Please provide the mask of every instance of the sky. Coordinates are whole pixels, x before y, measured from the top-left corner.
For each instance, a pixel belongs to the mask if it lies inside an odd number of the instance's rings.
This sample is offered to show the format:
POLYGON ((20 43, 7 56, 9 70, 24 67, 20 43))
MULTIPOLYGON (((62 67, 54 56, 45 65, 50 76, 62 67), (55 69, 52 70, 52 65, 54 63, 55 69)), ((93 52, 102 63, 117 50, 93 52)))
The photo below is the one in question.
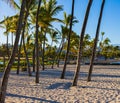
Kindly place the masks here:
MULTIPOLYGON (((119 17, 120 19, 120 12, 119 14, 120 8, 120 0, 106 0, 103 15, 101 25, 99 37, 99 41, 101 38, 101 32, 105 32, 104 38, 108 37, 111 41, 111 44, 120 44, 119 39, 120 22, 119 17)), ((93 2, 90 13, 88 21, 86 30, 86 34, 89 34, 93 39, 95 36, 96 30, 100 8, 102 1, 103 0, 93 0, 93 2)), ((81 30, 85 14, 85 12, 88 2, 88 0, 75 0, 75 11, 74 15, 80 23, 75 24, 73 28, 74 31, 79 35, 80 35, 81 30)), ((13 15, 17 13, 17 10, 15 10, 9 6, 9 5, 2 1, 0 1, 0 21, 4 19, 4 16, 9 16, 13 15)), ((68 14, 72 13, 71 12, 71 10, 72 0, 57 0, 58 4, 59 5, 63 5, 64 11, 68 14)), ((0 28, 0 44, 1 44, 6 42, 6 38, 7 37, 3 36, 4 29, 0 28)), ((63 19, 63 11, 61 11, 57 16, 58 18, 63 19)), ((60 25, 56 24, 55 23, 55 27, 61 28, 60 27, 60 25)), ((9 36, 9 40, 11 39, 9 36)))

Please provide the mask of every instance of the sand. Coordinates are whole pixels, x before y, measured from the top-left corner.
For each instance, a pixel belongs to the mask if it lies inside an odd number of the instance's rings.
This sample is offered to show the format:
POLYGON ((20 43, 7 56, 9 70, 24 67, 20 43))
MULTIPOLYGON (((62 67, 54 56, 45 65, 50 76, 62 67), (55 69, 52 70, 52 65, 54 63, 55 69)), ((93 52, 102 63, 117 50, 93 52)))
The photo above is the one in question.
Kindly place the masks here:
POLYGON ((7 94, 6 98, 5 103, 120 103, 120 66, 108 66, 110 65, 104 66, 94 66, 93 74, 91 83, 86 81, 89 66, 83 65, 81 67, 80 78, 79 76, 78 86, 74 87, 71 87, 72 82, 74 74, 75 69, 75 65, 68 65, 66 74, 65 79, 60 79, 60 77, 62 69, 63 66, 60 66, 60 68, 50 69, 46 69, 45 71, 41 71, 39 81, 40 79, 40 83, 36 84, 35 83, 35 74, 34 72, 32 77, 29 77, 27 73, 28 72, 20 72, 20 74, 18 76, 13 70, 10 75, 9 82, 7 90, 7 94))

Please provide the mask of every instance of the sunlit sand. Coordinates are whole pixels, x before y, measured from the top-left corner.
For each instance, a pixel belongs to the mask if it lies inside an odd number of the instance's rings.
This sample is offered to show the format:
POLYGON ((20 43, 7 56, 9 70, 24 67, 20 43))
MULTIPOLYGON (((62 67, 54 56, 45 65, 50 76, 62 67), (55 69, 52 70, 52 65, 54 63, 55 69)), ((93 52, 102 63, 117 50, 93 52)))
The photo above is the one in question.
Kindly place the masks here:
POLYGON ((15 72, 11 72, 10 79, 9 77, 9 82, 7 90, 6 102, 4 103, 120 103, 120 66, 112 66, 108 65, 104 66, 95 66, 94 69, 93 73, 92 80, 91 82, 87 82, 86 79, 89 66, 82 66, 80 75, 78 85, 77 87, 71 87, 73 77, 74 73, 75 65, 68 65, 65 79, 60 79, 60 75, 62 70, 62 66, 58 69, 46 69, 45 71, 41 71, 40 74, 40 82, 39 84, 35 84, 35 75, 34 73, 32 77, 28 77, 27 74, 28 73, 23 72, 19 73, 21 74, 17 76, 15 72))

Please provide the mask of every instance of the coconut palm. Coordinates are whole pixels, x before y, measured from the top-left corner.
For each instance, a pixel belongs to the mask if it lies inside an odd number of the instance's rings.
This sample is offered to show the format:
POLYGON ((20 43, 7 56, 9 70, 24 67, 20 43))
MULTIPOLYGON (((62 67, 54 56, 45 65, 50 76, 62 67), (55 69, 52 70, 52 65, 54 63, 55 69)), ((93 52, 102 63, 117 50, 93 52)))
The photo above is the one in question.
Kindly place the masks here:
POLYGON ((10 26, 11 24, 9 19, 5 18, 6 20, 5 21, 1 21, 0 23, 2 23, 4 28, 7 30, 3 33, 5 34, 7 38, 6 39, 6 47, 8 58, 10 57, 9 50, 8 42, 8 38, 10 30, 10 26))
MULTIPOLYGON (((27 61, 27 68, 28 68, 29 76, 31 75, 31 72, 30 72, 30 63, 29 64, 28 53, 27 53, 26 46, 25 46, 25 35, 24 34, 28 32, 27 30, 28 30, 27 26, 30 26, 28 25, 27 21, 29 14, 31 11, 32 10, 36 3, 35 0, 29 0, 29 2, 26 4, 26 12, 25 13, 24 23, 23 23, 23 32, 22 32, 22 36, 21 36, 22 38, 21 38, 21 41, 23 41, 23 47, 24 47, 25 57, 26 57, 26 61, 27 61), (27 30, 25 30, 27 28, 27 30), (27 32, 24 31, 27 31, 27 32), (22 40, 23 39, 23 40, 22 40)), ((20 50, 21 50, 21 46, 22 44, 21 44, 22 42, 20 42, 20 46, 19 46, 20 47, 19 50, 18 50, 19 52, 18 52, 18 68, 17 68, 17 74, 19 74, 19 63, 21 62, 19 61, 20 60, 20 50)), ((14 4, 17 9, 20 10, 20 6, 15 1, 14 4)))
MULTIPOLYGON (((66 43, 68 39, 69 28, 70 26, 71 15, 67 15, 65 11, 64 13, 64 19, 62 20, 63 24, 61 27, 61 31, 62 32, 58 31, 61 36, 61 43, 60 43, 57 55, 57 65, 59 68, 60 56, 64 46, 66 43)), ((73 25, 79 21, 74 17, 73 16, 72 25, 73 25)))
MULTIPOLYGON (((99 48, 101 49, 102 44, 105 33, 106 32, 101 32, 101 41, 99 43, 99 48)), ((100 52, 100 51, 99 50, 99 52, 100 52)))
POLYGON ((6 47, 8 58, 10 57, 9 48, 8 44, 9 40, 8 42, 9 34, 11 32, 13 32, 13 28, 11 24, 14 24, 11 22, 13 22, 12 18, 13 20, 13 17, 5 17, 4 20, 3 19, 0 23, 2 26, 0 27, 4 27, 3 28, 7 30, 4 32, 4 33, 7 38, 6 39, 6 47))
MULTIPOLYGON (((41 14, 42 17, 40 18, 43 18, 42 21, 45 25, 46 23, 48 24, 43 26, 45 27, 42 26, 42 29, 43 27, 45 31, 44 36, 44 41, 46 37, 46 35, 47 31, 49 34, 48 30, 49 32, 48 27, 53 25, 50 24, 55 21, 62 22, 60 19, 53 17, 55 16, 59 13, 58 12, 62 10, 62 6, 61 5, 57 5, 57 1, 55 0, 49 0, 48 2, 45 0, 43 0, 43 5, 41 9, 43 10, 43 15, 41 12, 42 16, 41 14), (45 17, 43 17, 44 14, 45 17)), ((43 62, 43 71, 44 69, 44 53, 45 49, 44 51, 45 47, 44 48, 45 44, 45 41, 42 43, 44 43, 43 46, 43 60, 42 58, 43 62)))
POLYGON ((1 83, 0 92, 0 103, 5 103, 6 90, 7 88, 8 80, 11 68, 15 58, 15 56, 17 49, 20 35, 22 27, 23 20, 24 16, 25 7, 26 3, 26 0, 23 0, 22 3, 20 13, 20 15, 17 28, 16 33, 17 35, 16 36, 14 45, 12 54, 11 55, 11 56, 6 68, 5 69, 3 76, 2 85, 1 83))
POLYGON ((53 55, 50 55, 50 59, 52 56, 52 64, 51 68, 53 68, 55 60, 56 55, 56 51, 54 54, 54 56, 51 52, 51 49, 53 52, 54 50, 53 43, 56 43, 57 45, 59 36, 57 31, 53 29, 51 29, 50 32, 51 39, 52 39, 49 51, 49 54, 51 54, 53 55), (52 50, 52 49, 53 49, 53 50, 52 50))
POLYGON ((41 0, 39 0, 37 12, 36 19, 36 38, 35 42, 36 46, 35 45, 36 49, 35 47, 36 54, 35 52, 36 56, 36 78, 35 82, 38 83, 39 83, 39 54, 38 41, 38 36, 39 30, 38 32, 39 27, 38 23, 39 19, 38 21, 40 9, 41 4, 41 0))
MULTIPOLYGON (((43 38, 41 42, 40 40, 40 42, 44 43, 39 45, 42 45, 42 49, 43 48, 41 52, 43 53, 42 55, 43 59, 42 60, 43 64, 42 67, 43 65, 43 69, 44 71, 44 52, 45 50, 44 51, 46 42, 45 39, 46 41, 46 34, 49 34, 48 29, 50 27, 52 27, 52 22, 56 21, 60 21, 58 22, 62 21, 57 18, 54 17, 59 13, 59 11, 63 10, 62 9, 62 6, 61 5, 57 5, 57 1, 55 0, 47 0, 49 1, 43 0, 43 2, 41 6, 40 12, 42 13, 39 14, 39 18, 41 18, 38 23, 40 28, 39 29, 41 30, 39 34, 39 36, 40 34, 39 39, 40 37, 43 38)), ((34 25, 36 21, 35 17, 36 15, 36 11, 32 11, 34 12, 31 12, 31 23, 34 25)))
POLYGON ((78 58, 77 63, 76 72, 75 72, 73 81, 72 86, 76 86, 77 84, 78 78, 79 76, 80 66, 82 54, 83 44, 83 40, 84 36, 87 23, 89 15, 90 9, 92 5, 93 0, 89 0, 88 5, 86 10, 86 14, 85 15, 83 24, 80 37, 79 48, 78 55, 77 60, 78 58))
MULTIPOLYGON (((25 17, 24 18, 23 27, 21 39, 23 39, 20 41, 23 41, 23 46, 24 50, 27 63, 28 72, 29 76, 33 75, 31 73, 30 64, 29 60, 28 55, 25 44, 25 33, 28 33, 26 32, 25 31, 26 27, 28 26, 27 23, 27 19, 29 15, 29 11, 31 7, 32 3, 34 3, 34 1, 30 0, 29 1, 26 5, 25 17)), ((18 65, 17 74, 19 73, 19 67, 18 65)), ((18 56, 19 61, 20 59, 20 55, 19 53, 18 56)), ((19 49, 21 49, 21 45, 20 43, 20 48, 19 49)), ((19 62, 18 60, 18 64, 19 66, 19 62)), ((19 51, 20 54, 20 50, 19 51)), ((27 27, 27 29, 28 29, 28 28, 27 27)))
MULTIPOLYGON (((76 55, 78 51, 79 41, 79 35, 78 35, 73 31, 72 31, 71 35, 70 46, 69 55, 68 64, 71 59, 74 60, 76 59, 77 55, 76 55)), ((66 50, 67 46, 67 45, 66 43, 63 49, 64 50, 66 50)), ((73 63, 75 63, 74 61, 73 63)))
POLYGON ((68 35, 68 40, 67 51, 65 57, 64 65, 63 70, 61 75, 61 79, 64 79, 66 69, 67 61, 68 56, 70 47, 70 39, 72 31, 72 23, 74 15, 74 8, 75 0, 72 0, 72 7, 71 14, 70 27, 68 35))
MULTIPOLYGON (((31 72, 30 67, 31 66, 29 61, 28 54, 25 43, 25 39, 26 39, 24 34, 28 34, 29 30, 28 32, 28 28, 30 26, 28 22, 28 19, 30 15, 31 17, 30 13, 33 11, 33 7, 35 10, 36 8, 35 9, 37 2, 34 0, 29 0, 29 1, 26 5, 26 11, 24 21, 23 30, 21 38, 20 47, 19 45, 19 49, 18 52, 19 50, 18 55, 18 63, 17 74, 19 74, 19 70, 20 56, 21 49, 22 43, 23 41, 23 45, 26 59, 27 63, 27 65, 29 76, 31 76, 31 72), (25 32, 26 30, 27 32, 25 32)), ((19 5, 15 3, 16 8, 19 10, 20 10, 20 9, 19 5)))
POLYGON ((66 35, 66 31, 67 29, 63 26, 61 26, 61 33, 58 29, 58 31, 61 37, 61 41, 58 49, 56 58, 57 60, 57 67, 59 67, 60 57, 62 51, 65 43, 66 35))
POLYGON ((83 52, 84 50, 82 57, 82 61, 83 59, 82 63, 83 62, 91 56, 91 52, 92 52, 91 48, 93 47, 93 38, 91 41, 91 38, 89 34, 85 34, 83 41, 83 52))
MULTIPOLYGON (((90 65, 88 76, 88 77, 87 81, 91 81, 91 77, 93 68, 93 64, 95 56, 97 45, 98 38, 99 36, 100 26, 102 18, 103 11, 105 2, 105 0, 102 0, 102 2, 100 14, 98 21, 97 29, 96 32, 96 36, 94 41, 94 45, 93 49, 92 54, 90 65)), ((104 33, 103 32, 103 34, 104 34, 104 33)))
MULTIPOLYGON (((100 54, 105 57, 105 61, 109 56, 110 58, 110 53, 112 49, 111 44, 110 46, 110 42, 111 42, 109 38, 107 38, 109 37, 105 38, 101 44, 101 50, 100 54)), ((115 52, 115 51, 114 50, 114 52, 115 52)))

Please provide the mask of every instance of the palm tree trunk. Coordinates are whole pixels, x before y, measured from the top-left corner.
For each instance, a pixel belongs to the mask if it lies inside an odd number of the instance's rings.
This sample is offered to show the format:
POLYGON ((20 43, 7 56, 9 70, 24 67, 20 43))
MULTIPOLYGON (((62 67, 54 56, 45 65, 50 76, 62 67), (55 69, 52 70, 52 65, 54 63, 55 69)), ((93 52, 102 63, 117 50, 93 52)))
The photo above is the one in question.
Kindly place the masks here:
POLYGON ((29 76, 33 75, 31 73, 30 64, 27 52, 25 45, 24 33, 24 29, 23 31, 22 37, 23 39, 23 46, 26 57, 27 65, 28 72, 29 76))
POLYGON ((42 70, 45 70, 44 58, 45 56, 45 41, 46 37, 46 33, 45 31, 44 38, 43 44, 42 57, 42 64, 43 62, 42 67, 43 67, 42 70))
MULTIPOLYGON (((53 69, 55 59, 56 55, 55 53, 53 58, 52 56, 52 60, 51 67, 53 69)), ((53 40, 52 40, 50 48, 50 52, 49 50, 50 53, 52 48, 53 42, 53 40)))
POLYGON ((50 53, 53 45, 53 39, 52 41, 49 49, 49 53, 50 53))
POLYGON ((28 7, 25 15, 25 16, 23 28, 22 35, 23 42, 23 46, 26 57, 27 64, 28 72, 29 76, 33 75, 31 73, 30 64, 27 52, 25 45, 25 40, 24 36, 25 30, 27 19, 29 13, 29 9, 28 7))
MULTIPOLYGON (((51 67, 53 70, 54 60, 55 55, 54 58, 52 55, 51 61, 52 59, 51 63, 52 61, 51 66, 51 67)), ((50 46, 49 52, 50 54, 52 47, 53 43, 53 39, 50 46)))
POLYGON ((5 103, 6 90, 7 88, 8 80, 11 68, 15 58, 15 56, 18 46, 19 39, 22 27, 22 23, 24 16, 25 7, 26 3, 26 0, 23 0, 22 3, 20 14, 20 15, 17 28, 16 33, 17 34, 15 40, 14 46, 13 49, 12 54, 8 63, 7 67, 6 67, 4 72, 3 77, 2 83, 0 89, 0 103, 5 103))
POLYGON ((86 27, 89 15, 90 10, 92 3, 93 0, 89 0, 88 6, 87 7, 85 16, 82 28, 81 33, 79 45, 79 48, 78 56, 77 60, 78 58, 77 63, 76 72, 75 73, 72 86, 76 86, 77 84, 78 78, 79 76, 80 66, 82 54, 82 52, 83 40, 84 36, 86 27))
POLYGON ((33 62, 33 72, 35 72, 35 45, 33 51, 33 56, 32 60, 33 62))
POLYGON ((38 40, 38 34, 39 30, 38 32, 39 27, 38 23, 39 13, 41 4, 41 0, 39 0, 38 9, 37 9, 36 22, 36 38, 35 42, 36 48, 35 47, 36 51, 36 78, 35 82, 38 83, 39 83, 39 53, 38 40))
POLYGON ((88 76, 87 81, 91 81, 91 77, 93 69, 93 64, 96 52, 97 45, 99 34, 100 28, 102 17, 104 7, 105 1, 105 0, 102 1, 102 2, 100 14, 98 21, 98 23, 96 31, 96 36, 94 42, 94 46, 92 51, 92 55, 90 65, 88 76))
POLYGON ((65 60, 63 70, 61 75, 61 79, 64 79, 66 69, 68 56, 69 52, 70 44, 70 39, 72 31, 72 24, 74 13, 74 4, 75 0, 72 0, 72 7, 71 16, 70 27, 68 36, 68 40, 67 51, 65 58, 65 60))
POLYGON ((19 74, 20 66, 20 60, 21 52, 22 40, 23 38, 21 36, 20 47, 18 47, 18 63, 17 70, 16 74, 19 74))

